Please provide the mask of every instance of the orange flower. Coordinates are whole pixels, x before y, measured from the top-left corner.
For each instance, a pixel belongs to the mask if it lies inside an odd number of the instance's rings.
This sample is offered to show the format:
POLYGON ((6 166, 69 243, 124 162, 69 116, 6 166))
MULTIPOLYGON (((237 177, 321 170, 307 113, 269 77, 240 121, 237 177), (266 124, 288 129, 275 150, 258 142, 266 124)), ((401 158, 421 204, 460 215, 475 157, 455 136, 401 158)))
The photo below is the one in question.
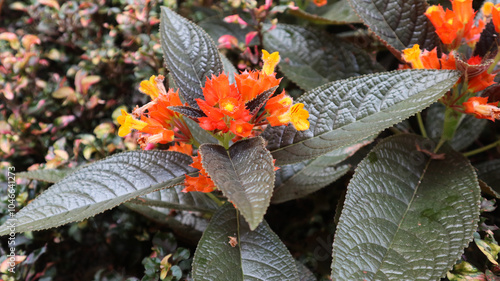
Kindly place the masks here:
POLYGON ((456 69, 456 62, 453 53, 451 53, 448 55, 442 54, 441 58, 438 58, 437 53, 437 48, 435 48, 431 51, 423 50, 425 51, 421 52, 418 44, 415 44, 412 49, 407 49, 403 50, 403 56, 407 62, 411 62, 413 67, 411 68, 419 69, 456 69))
POLYGON ((475 12, 472 7, 472 0, 451 0, 452 4, 452 10, 444 10, 441 5, 435 6, 430 6, 427 10, 425 14, 434 26, 438 35, 443 43, 447 45, 451 49, 455 49, 459 47, 463 38, 465 38, 468 44, 475 44, 479 38, 479 36, 484 27, 484 21, 480 20, 478 22, 478 26, 474 25, 474 20, 475 12))
POLYGON ((181 106, 182 104, 178 94, 178 91, 174 92, 173 89, 169 89, 169 90, 166 94, 160 93, 156 100, 148 107, 150 117, 156 120, 162 124, 165 128, 169 129, 173 129, 173 124, 172 119, 176 118, 180 118, 180 114, 179 114, 167 108, 170 106, 181 106))
POLYGON ((251 133, 254 126, 255 125, 239 120, 232 120, 230 124, 230 131, 236 135, 242 137, 246 137, 250 136, 251 133))
POLYGON ((184 143, 180 143, 178 142, 168 148, 168 151, 174 151, 178 152, 191 156, 193 152, 193 148, 192 145, 184 143))
POLYGON ((207 79, 205 83, 205 87, 203 88, 203 92, 205 100, 209 106, 213 106, 217 104, 222 99, 227 97, 238 98, 238 93, 235 86, 229 84, 229 80, 226 74, 223 73, 218 76, 212 75, 211 79, 207 79))
POLYGON ((157 82, 155 81, 156 77, 157 76, 152 75, 149 80, 145 80, 140 83, 139 91, 150 96, 152 100, 157 98, 159 94, 159 90, 157 87, 157 82))
POLYGON ((313 0, 313 2, 316 6, 320 7, 325 5, 327 4, 327 0, 313 0))
POLYGON ((290 116, 291 122, 295 128, 299 131, 303 131, 309 129, 310 124, 308 120, 307 120, 309 116, 309 112, 307 110, 303 109, 304 105, 303 103, 298 103, 294 105, 293 105, 290 111, 290 116))
POLYGON ((491 12, 492 20, 495 27, 496 32, 499 33, 500 33, 500 4, 497 4, 493 6, 491 12))
POLYGON ((273 87, 278 86, 281 80, 275 78, 274 73, 270 75, 266 75, 258 71, 254 71, 248 72, 246 71, 238 75, 235 75, 237 89, 244 103, 251 100, 261 93, 273 87))
POLYGON ((423 69, 424 67, 421 58, 421 51, 418 44, 413 44, 415 45, 411 48, 403 50, 403 57, 405 61, 411 63, 413 69, 423 69))
POLYGON ((162 123, 155 119, 142 116, 141 120, 148 124, 144 128, 138 131, 151 135, 146 137, 146 143, 156 143, 165 144, 170 142, 174 140, 174 132, 165 128, 162 123))
POLYGON ((493 10, 494 4, 491 2, 484 2, 484 3, 482 7, 482 12, 485 17, 490 17, 492 13, 492 8, 493 10))
POLYGON ((464 109, 465 109, 465 113, 470 114, 474 114, 476 118, 481 119, 488 119, 495 122, 495 119, 500 119, 500 108, 497 107, 498 103, 496 102, 491 103, 487 103, 489 98, 485 97, 473 97, 468 99, 468 101, 463 103, 464 109))
POLYGON ((468 84, 467 86, 469 91, 473 92, 477 92, 481 91, 494 84, 494 79, 496 75, 494 74, 488 74, 486 69, 485 71, 484 71, 480 74, 469 79, 468 84))
POLYGON ((201 192, 210 192, 216 189, 216 187, 214 183, 208 175, 205 170, 202 166, 201 159, 201 155, 194 157, 193 155, 193 162, 190 166, 199 170, 199 173, 197 177, 193 177, 186 175, 185 183, 185 188, 181 191, 184 192, 198 191, 201 192))

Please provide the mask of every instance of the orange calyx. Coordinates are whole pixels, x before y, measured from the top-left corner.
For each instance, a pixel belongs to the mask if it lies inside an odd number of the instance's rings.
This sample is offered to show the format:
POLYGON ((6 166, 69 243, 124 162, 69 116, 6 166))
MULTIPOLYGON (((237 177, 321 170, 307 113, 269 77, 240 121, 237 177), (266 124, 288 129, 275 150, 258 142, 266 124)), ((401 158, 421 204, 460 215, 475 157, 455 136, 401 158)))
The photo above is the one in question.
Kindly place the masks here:
POLYGON ((190 166, 199 170, 199 173, 197 177, 193 177, 186 175, 185 182, 184 180, 185 187, 181 192, 189 192, 193 191, 206 192, 204 193, 210 192, 216 189, 216 187, 214 183, 203 168, 201 160, 201 155, 193 156, 193 162, 190 166))

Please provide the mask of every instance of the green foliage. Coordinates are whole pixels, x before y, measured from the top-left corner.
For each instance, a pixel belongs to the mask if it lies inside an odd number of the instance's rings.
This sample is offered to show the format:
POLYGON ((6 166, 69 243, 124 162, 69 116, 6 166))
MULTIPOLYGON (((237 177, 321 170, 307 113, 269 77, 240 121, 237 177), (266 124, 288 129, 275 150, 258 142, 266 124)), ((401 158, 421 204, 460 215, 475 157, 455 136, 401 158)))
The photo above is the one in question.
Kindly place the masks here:
MULTIPOLYGON (((317 1, 297 1, 298 10, 291 3, 262 1, 221 1, 212 3, 195 1, 48 1, 14 2, 2 6, 0 41, 0 156, 0 185, 0 231, 9 247, 15 233, 15 250, 2 246, 1 280, 195 280, 434 280, 445 276, 450 280, 493 280, 498 277, 498 210, 494 207, 499 196, 498 150, 488 150, 500 144, 496 125, 464 113, 463 101, 479 93, 467 84, 490 64, 493 72, 494 42, 498 36, 491 23, 477 45, 490 51, 489 56, 464 44, 458 49, 441 44, 424 12, 428 6, 424 0, 387 1, 379 0, 332 0, 320 8, 317 1), (232 111, 231 106, 223 109, 221 99, 211 110, 200 110, 196 99, 203 99, 205 81, 225 72, 233 85, 243 71, 258 71, 259 84, 269 73, 259 70, 270 63, 262 58, 262 49, 281 54, 276 75, 280 85, 266 88, 236 107, 250 112, 251 135, 237 133, 230 115, 217 119, 217 111, 232 111), (138 92, 141 80, 149 80, 152 75, 165 75, 165 86, 179 91, 184 106, 161 108, 161 125, 148 123, 147 130, 119 138, 117 128, 131 126, 129 118, 149 117, 158 100, 138 92), (437 46, 441 57, 453 49, 466 61, 470 53, 485 56, 480 65, 461 63, 456 70, 397 70, 402 51, 416 43, 428 51, 437 46), (203 169, 197 171, 190 155, 164 151, 174 146, 165 142, 157 127, 173 129, 175 141, 192 144, 203 169), (265 107, 284 90, 293 98, 278 101, 281 105, 290 103, 289 116, 272 113, 265 107), (212 193, 186 192, 184 183, 213 184, 217 187, 212 193), (16 265, 20 272, 10 273, 4 269, 12 250, 24 261, 16 265), (304 104, 301 119, 308 112, 309 128, 295 129, 299 102, 304 104), (478 179, 468 159, 454 150, 473 149, 465 153, 478 170, 478 179), (185 116, 169 120, 165 110, 173 110, 185 116), (270 126, 271 115, 279 119, 288 125, 270 126), (117 117, 135 107, 128 119, 117 117), (10 228, 14 213, 17 220, 14 233, 10 228), (421 132, 424 137, 400 132, 421 132), (216 123, 218 130, 204 130, 216 123), (77 221, 65 227, 50 228, 77 221), (360 25, 363 21, 373 33, 360 25), (14 175, 6 172, 15 167, 14 175)), ((480 93, 498 101, 494 86, 480 93)), ((227 92, 219 88, 215 95, 218 99, 227 92)), ((236 86, 228 90, 233 99, 236 86)))
POLYGON ((476 228, 479 212, 480 190, 474 170, 465 157, 447 147, 443 147, 438 153, 444 153, 444 159, 435 159, 417 150, 417 146, 430 150, 436 146, 433 142, 414 135, 402 135, 386 139, 376 146, 359 165, 350 183, 335 237, 333 248, 332 278, 342 280, 356 280, 360 279, 379 280, 399 280, 407 278, 414 280, 436 280, 444 275, 462 253, 476 228))
POLYGON ((231 204, 226 204, 219 209, 204 233, 198 245, 193 262, 193 277, 195 281, 204 280, 210 281, 215 280, 287 280, 294 281, 299 279, 294 260, 277 235, 273 232, 264 220, 256 229, 252 230, 231 204))
POLYGON ((298 26, 278 24, 275 29, 265 34, 264 41, 264 47, 270 51, 279 51, 284 61, 279 64, 279 69, 292 81, 305 90, 311 90, 332 81, 370 73, 379 72, 384 69, 377 63, 363 50, 341 39, 317 30, 303 28, 298 26))
POLYGON ((161 43, 165 61, 168 68, 176 84, 179 88, 182 96, 192 107, 199 107, 195 101, 196 98, 203 98, 203 94, 201 89, 204 85, 205 79, 214 75, 218 75, 224 71, 223 64, 218 51, 212 40, 201 28, 167 8, 162 6, 161 39, 161 43))
MULTIPOLYGON (((78 170, 51 187, 48 191, 39 196, 31 203, 16 214, 15 228, 17 232, 45 229, 80 220, 93 216, 129 200, 152 192, 161 189, 173 186, 184 180, 184 175, 193 171, 188 165, 192 162, 191 158, 183 154, 172 152, 150 151, 130 152, 119 154, 91 164, 78 170)), ((11 232, 7 223, 0 227, 0 233, 4 235, 11 232)))
POLYGON ((299 101, 305 104, 310 113, 310 130, 304 131, 298 131, 291 127, 268 127, 262 136, 269 141, 267 148, 271 151, 278 165, 289 164, 317 157, 328 152, 350 144, 378 133, 423 109, 437 100, 460 78, 457 72, 429 70, 409 70, 380 73, 333 82, 314 89, 302 95, 299 101))
POLYGON ((380 40, 386 44, 389 49, 394 49, 399 52, 407 48, 411 48, 414 44, 418 44, 423 48, 431 50, 438 45, 438 37, 433 26, 424 14, 428 6, 426 0, 409 0, 395 1, 389 3, 383 0, 371 0, 367 1, 359 0, 348 0, 354 10, 368 27, 378 36, 380 40))
POLYGON ((269 205, 274 184, 274 169, 273 160, 270 153, 264 148, 264 139, 258 137, 237 142, 227 150, 223 146, 215 144, 203 144, 200 148, 203 166, 218 187, 228 199, 231 202, 236 206, 248 223, 251 230, 255 229, 263 219, 263 217, 269 205))

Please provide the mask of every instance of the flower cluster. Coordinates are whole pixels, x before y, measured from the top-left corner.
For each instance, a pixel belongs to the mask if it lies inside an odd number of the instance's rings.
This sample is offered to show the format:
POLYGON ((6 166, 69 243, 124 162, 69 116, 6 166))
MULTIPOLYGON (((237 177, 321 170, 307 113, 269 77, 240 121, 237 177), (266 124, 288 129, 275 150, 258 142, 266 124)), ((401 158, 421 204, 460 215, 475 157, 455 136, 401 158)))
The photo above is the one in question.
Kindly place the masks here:
POLYGON ((462 59, 463 55, 459 54, 457 50, 471 49, 467 53, 474 53, 475 46, 486 23, 491 20, 497 29, 500 27, 500 5, 494 5, 488 1, 483 7, 484 19, 474 20, 476 13, 472 7, 472 0, 452 0, 452 10, 445 10, 440 6, 430 6, 425 14, 434 26, 439 37, 448 53, 438 53, 437 48, 422 51, 418 44, 403 51, 403 58, 415 69, 444 69, 461 70, 464 74, 452 91, 447 94, 441 100, 445 105, 457 111, 490 120, 500 119, 499 110, 496 103, 488 103, 488 97, 479 98, 474 96, 479 92, 484 90, 495 83, 494 79, 496 75, 492 73, 492 67, 498 62, 485 56, 474 55, 466 59, 462 59))
MULTIPOLYGON (((263 68, 259 71, 247 71, 234 75, 235 83, 231 85, 228 75, 221 73, 206 80, 205 85, 202 89, 204 99, 196 99, 196 105, 183 104, 177 91, 172 89, 166 90, 163 84, 164 77, 160 75, 141 82, 139 90, 151 97, 151 102, 141 107, 136 107, 131 114, 123 111, 117 120, 120 125, 119 135, 123 137, 133 130, 140 132, 139 143, 142 149, 150 149, 157 144, 166 144, 176 141, 169 149, 193 156, 193 147, 198 145, 184 119, 189 118, 197 122, 201 128, 207 131, 225 147, 229 146, 230 141, 236 141, 244 138, 257 136, 268 126, 279 126, 291 124, 298 130, 307 130, 309 126, 309 114, 302 103, 293 104, 293 99, 283 91, 279 94, 275 93, 281 79, 275 77, 274 70, 280 59, 278 52, 270 54, 263 49, 263 68)), ((192 166, 200 171, 197 177, 186 176, 184 192, 195 191, 210 192, 217 188, 202 166, 201 156, 194 156, 192 166)))

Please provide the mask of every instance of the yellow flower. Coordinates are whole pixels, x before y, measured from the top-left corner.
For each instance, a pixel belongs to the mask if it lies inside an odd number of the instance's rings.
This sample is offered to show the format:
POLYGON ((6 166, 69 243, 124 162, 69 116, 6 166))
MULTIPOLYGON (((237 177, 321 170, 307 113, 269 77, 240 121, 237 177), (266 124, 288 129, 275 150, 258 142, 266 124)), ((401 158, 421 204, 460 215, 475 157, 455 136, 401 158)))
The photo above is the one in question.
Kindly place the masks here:
POLYGON ((267 75, 272 75, 277 64, 279 63, 280 59, 279 53, 277 52, 270 54, 265 50, 262 50, 263 56, 262 54, 262 59, 264 63, 262 71, 267 75))
POLYGON ((303 131, 309 129, 310 124, 308 120, 307 120, 309 116, 309 112, 305 109, 303 109, 304 105, 303 103, 296 103, 298 104, 293 105, 290 111, 290 121, 293 125, 298 131, 303 131))
POLYGON ((403 56, 406 62, 408 62, 412 64, 412 68, 415 69, 424 69, 424 66, 420 57, 421 53, 421 51, 418 44, 416 44, 411 48, 403 50, 403 56))
POLYGON ((117 117, 117 122, 121 125, 119 129, 118 134, 120 137, 124 137, 130 133, 132 129, 141 130, 148 124, 145 122, 134 119, 130 114, 123 110, 121 110, 122 115, 117 117))
POLYGON ((157 86, 156 80, 155 82, 156 76, 154 75, 152 75, 149 80, 143 80, 140 84, 140 86, 139 91, 150 96, 152 100, 156 99, 159 95, 160 92, 157 86))

